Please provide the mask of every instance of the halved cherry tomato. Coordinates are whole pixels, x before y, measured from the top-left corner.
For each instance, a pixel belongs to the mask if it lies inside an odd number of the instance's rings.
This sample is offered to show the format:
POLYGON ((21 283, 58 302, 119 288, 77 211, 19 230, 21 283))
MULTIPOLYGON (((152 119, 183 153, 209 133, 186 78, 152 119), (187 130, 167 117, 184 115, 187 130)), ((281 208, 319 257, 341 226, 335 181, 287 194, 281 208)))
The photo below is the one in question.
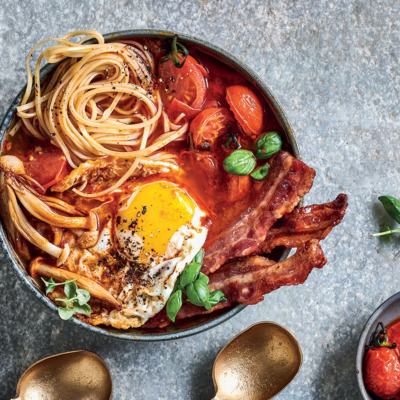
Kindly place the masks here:
POLYGON ((262 105, 255 92, 246 86, 240 85, 236 85, 226 88, 226 98, 231 110, 245 133, 251 137, 255 137, 261 133, 263 128, 263 110, 262 105))
POLYGON ((175 118, 182 113, 184 113, 187 118, 190 119, 196 116, 201 110, 200 108, 194 108, 174 98, 168 108, 168 114, 171 118, 175 118))
POLYGON ((187 58, 187 60, 190 60, 199 70, 202 74, 204 78, 206 78, 208 77, 208 73, 205 67, 201 64, 193 57, 190 55, 188 55, 187 58))
POLYGON ((204 110, 193 119, 190 126, 190 131, 193 136, 193 141, 196 148, 203 148, 207 145, 211 147, 215 144, 217 138, 222 135, 228 132, 229 128, 233 122, 233 118, 227 108, 216 108, 208 108, 204 110))
POLYGON ((63 179, 68 174, 67 161, 62 151, 57 147, 51 144, 42 142, 35 142, 34 147, 26 153, 22 155, 20 153, 15 155, 23 161, 26 173, 33 178, 46 189, 63 179))
POLYGON ((175 117, 183 111, 189 119, 200 111, 201 107, 204 102, 206 94, 206 83, 202 73, 198 67, 188 58, 182 68, 176 68, 172 60, 167 61, 159 66, 159 70, 161 89, 161 95, 164 105, 168 106, 168 113, 171 117, 175 117))

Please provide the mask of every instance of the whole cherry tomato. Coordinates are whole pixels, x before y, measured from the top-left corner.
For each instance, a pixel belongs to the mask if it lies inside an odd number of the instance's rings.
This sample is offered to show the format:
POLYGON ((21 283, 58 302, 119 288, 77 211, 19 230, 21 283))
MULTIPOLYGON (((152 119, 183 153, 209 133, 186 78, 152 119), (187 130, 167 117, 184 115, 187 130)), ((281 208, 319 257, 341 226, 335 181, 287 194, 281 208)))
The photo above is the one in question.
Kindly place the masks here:
POLYGON ((380 322, 374 335, 373 346, 369 346, 364 362, 364 381, 367 389, 383 399, 392 399, 400 393, 400 363, 394 348, 397 344, 390 344, 388 341, 385 328, 381 322, 380 322))

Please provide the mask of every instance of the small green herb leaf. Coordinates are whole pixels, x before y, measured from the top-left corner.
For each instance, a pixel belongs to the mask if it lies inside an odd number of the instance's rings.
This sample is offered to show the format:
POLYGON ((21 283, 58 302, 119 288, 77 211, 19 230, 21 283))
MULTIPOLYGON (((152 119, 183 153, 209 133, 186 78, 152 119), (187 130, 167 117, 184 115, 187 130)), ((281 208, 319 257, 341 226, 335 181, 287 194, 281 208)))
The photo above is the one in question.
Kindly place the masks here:
POLYGON ((198 278, 196 279, 201 280, 207 284, 208 284, 209 280, 209 277, 203 273, 201 272, 200 271, 198 278))
POLYGON ((175 320, 176 316, 180 309, 182 305, 182 292, 180 289, 171 295, 167 303, 166 310, 168 318, 173 322, 175 322, 175 320))
POLYGON ((255 148, 255 154, 258 159, 267 159, 279 151, 282 147, 283 142, 281 137, 279 133, 275 132, 268 132, 261 136, 256 143, 255 148))
POLYGON ((192 261, 193 262, 194 262, 202 264, 203 263, 204 255, 204 249, 201 249, 196 255, 192 261))
POLYGON ((81 314, 83 314, 89 316, 91 313, 91 308, 89 304, 79 304, 76 300, 73 304, 73 308, 74 312, 81 314))
POLYGON ((73 281, 70 282, 65 282, 64 289, 65 294, 68 299, 71 299, 76 297, 77 295, 78 285, 73 281))
POLYGON ((171 295, 177 291, 179 289, 183 289, 180 284, 180 277, 178 277, 176 281, 173 289, 171 293, 171 295))
POLYGON ((200 307, 203 306, 203 302, 200 299, 194 287, 194 284, 192 283, 185 288, 185 292, 188 298, 188 301, 195 305, 200 307))
POLYGON ((78 288, 76 292, 77 293, 76 295, 78 303, 82 306, 90 300, 90 292, 84 289, 80 289, 78 288))
POLYGON ((76 311, 72 308, 69 308, 67 305, 65 308, 59 307, 58 309, 58 313, 61 319, 66 320, 70 319, 73 315, 75 312, 76 311))
POLYGON ((198 279, 193 283, 187 286, 186 288, 186 292, 189 302, 197 306, 204 306, 208 303, 209 295, 209 288, 207 283, 205 283, 203 279, 198 279))
POLYGON ((214 306, 220 302, 226 302, 227 300, 223 292, 219 291, 215 291, 211 293, 210 292, 209 300, 209 304, 210 302, 211 306, 214 306))
POLYGON ((52 277, 51 279, 50 277, 49 281, 47 281, 43 278, 41 278, 45 285, 46 289, 45 291, 46 295, 52 292, 54 289, 56 285, 52 277))
POLYGON ((263 180, 268 174, 269 169, 269 165, 267 164, 265 164, 265 165, 258 168, 250 174, 252 178, 253 178, 257 180, 263 180))
POLYGON ((396 222, 400 223, 400 200, 399 200, 394 197, 387 195, 383 196, 381 196, 378 198, 381 202, 387 212, 396 222))
POLYGON ((228 156, 224 159, 223 166, 226 172, 236 175, 247 175, 251 173, 256 165, 256 161, 252 152, 248 150, 238 149, 233 152, 228 156))
POLYGON ((180 286, 185 287, 196 280, 199 274, 202 264, 197 262, 192 262, 186 266, 180 277, 180 286))

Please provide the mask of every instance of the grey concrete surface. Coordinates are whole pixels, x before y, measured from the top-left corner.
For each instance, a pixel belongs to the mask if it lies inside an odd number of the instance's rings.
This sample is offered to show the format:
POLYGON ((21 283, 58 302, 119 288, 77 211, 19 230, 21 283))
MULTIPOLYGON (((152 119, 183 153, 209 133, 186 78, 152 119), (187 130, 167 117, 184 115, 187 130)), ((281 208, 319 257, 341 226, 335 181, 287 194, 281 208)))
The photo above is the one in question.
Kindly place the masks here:
POLYGON ((6 262, 0 262, 0 398, 9 399, 13 394, 19 376, 32 362, 51 354, 76 349, 92 350, 104 358, 110 367, 115 385, 115 399, 183 399, 204 400, 214 396, 211 375, 213 359, 227 341, 250 324, 264 320, 271 320, 283 324, 295 334, 303 348, 304 362, 300 374, 276 399, 359 399, 354 364, 357 342, 361 329, 371 313, 380 303, 400 289, 399 271, 400 235, 387 245, 369 236, 387 220, 376 198, 383 193, 400 197, 399 142, 400 40, 400 3, 396 0, 353 0, 289 1, 285 0, 179 1, 45 1, 25 2, 0 0, 0 117, 25 81, 25 55, 35 43, 45 37, 58 37, 72 30, 92 28, 104 32, 136 28, 155 28, 173 30, 198 36, 226 49, 253 68, 270 86, 284 107, 294 128, 304 160, 317 170, 315 185, 305 199, 307 203, 332 201, 340 191, 348 194, 350 203, 345 220, 322 244, 329 262, 322 270, 313 271, 304 285, 279 289, 266 297, 263 303, 248 308, 236 317, 212 330, 177 342, 147 343, 131 343, 102 338, 62 321, 37 301, 25 290, 6 262))

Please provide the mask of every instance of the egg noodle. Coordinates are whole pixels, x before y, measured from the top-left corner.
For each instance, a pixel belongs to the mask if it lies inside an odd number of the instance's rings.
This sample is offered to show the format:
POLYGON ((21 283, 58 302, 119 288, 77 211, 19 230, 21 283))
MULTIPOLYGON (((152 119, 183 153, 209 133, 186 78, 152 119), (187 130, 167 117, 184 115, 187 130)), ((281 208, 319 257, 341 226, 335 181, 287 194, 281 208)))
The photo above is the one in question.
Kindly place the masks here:
POLYGON ((153 58, 147 47, 135 41, 130 40, 107 43, 98 31, 88 30, 72 32, 62 38, 51 38, 40 41, 29 53, 26 64, 27 72, 27 85, 25 93, 17 110, 17 121, 9 133, 12 136, 20 129, 37 139, 49 141, 62 150, 70 166, 75 169, 80 163, 106 156, 132 158, 132 164, 128 171, 111 187, 99 193, 87 194, 74 189, 76 193, 86 197, 97 197, 111 192, 116 189, 137 171, 141 156, 165 160, 172 156, 167 153, 153 153, 175 140, 184 139, 188 124, 182 113, 173 123, 163 110, 163 105, 153 81, 155 66, 153 58), (44 84, 40 80, 40 68, 43 58, 49 63, 59 63, 44 84), (33 75, 30 66, 30 59, 37 48, 50 40, 59 43, 46 49, 39 55, 33 75), (163 134, 153 138, 158 122, 162 124, 163 134), (69 40, 78 36, 85 36, 76 43, 69 40), (86 43, 90 39, 96 43, 86 43))

